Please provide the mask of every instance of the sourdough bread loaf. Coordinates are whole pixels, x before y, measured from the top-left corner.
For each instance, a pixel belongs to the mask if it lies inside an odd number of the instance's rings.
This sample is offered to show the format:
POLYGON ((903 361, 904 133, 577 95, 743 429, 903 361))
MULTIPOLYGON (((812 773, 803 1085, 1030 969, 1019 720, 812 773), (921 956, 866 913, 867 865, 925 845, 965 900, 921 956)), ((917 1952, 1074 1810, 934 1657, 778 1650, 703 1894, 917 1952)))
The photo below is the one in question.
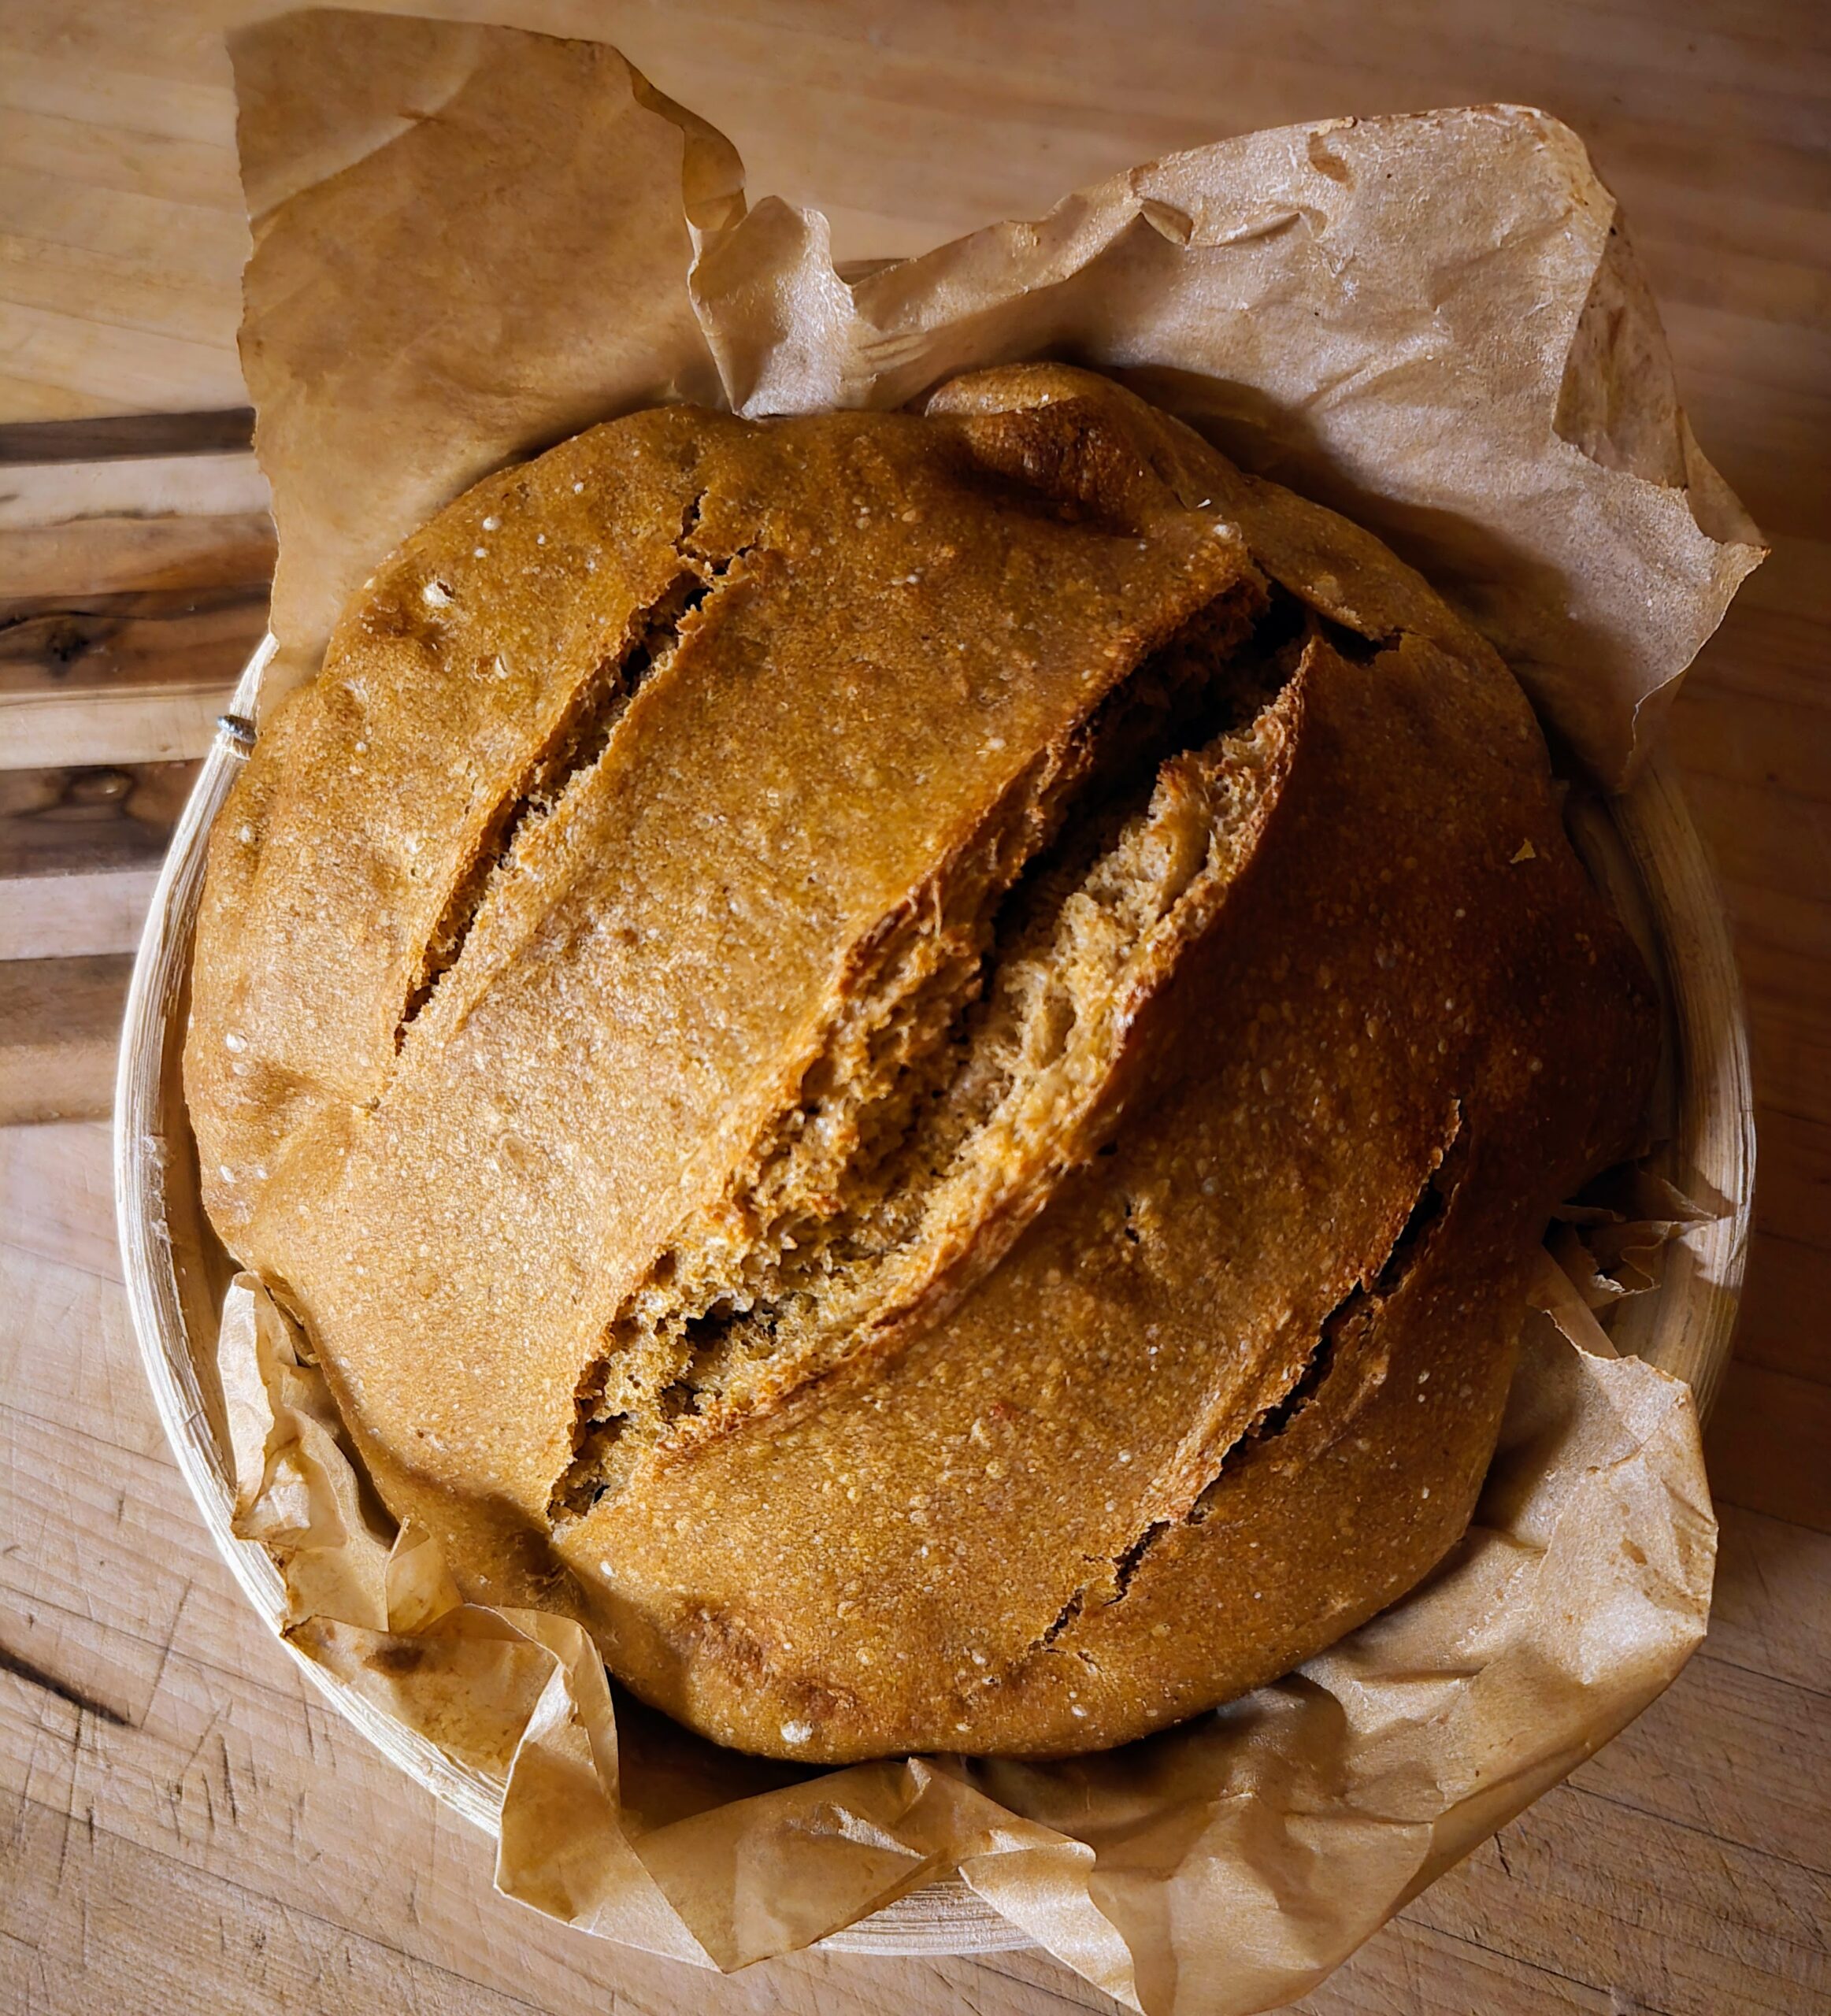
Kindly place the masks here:
POLYGON ((1566 843, 1539 728, 1496 655, 1384 548, 1343 520, 1234 469, 1198 438, 1102 378, 1033 365, 959 379, 913 413, 747 421, 676 406, 611 422, 478 485, 391 557, 344 614, 321 673, 266 727, 212 836, 184 1065, 209 1211, 224 1240, 299 1319, 385 1500, 438 1534, 468 1594, 577 1615, 635 1692, 722 1744, 812 1762, 921 1751, 1047 1756, 1118 1744, 1284 1672, 1413 1585, 1462 1534, 1496 1436, 1527 1268, 1552 1206, 1635 1140, 1655 1047, 1648 983, 1566 843))

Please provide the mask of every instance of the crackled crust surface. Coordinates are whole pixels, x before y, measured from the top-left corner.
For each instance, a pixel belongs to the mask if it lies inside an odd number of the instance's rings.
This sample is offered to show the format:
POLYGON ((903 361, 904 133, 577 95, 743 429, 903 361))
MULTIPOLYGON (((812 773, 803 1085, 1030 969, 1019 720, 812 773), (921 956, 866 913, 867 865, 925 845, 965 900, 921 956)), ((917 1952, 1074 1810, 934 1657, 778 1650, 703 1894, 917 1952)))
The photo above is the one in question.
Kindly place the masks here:
POLYGON ((387 561, 343 618, 323 672, 265 732, 213 836, 185 1069, 212 1219, 304 1322, 385 1498, 438 1531, 472 1593, 580 1615, 630 1687, 721 1743, 814 1761, 925 1749, 1046 1755, 1118 1743, 1281 1672, 1411 1585, 1463 1528, 1499 1422, 1522 1272, 1551 1203, 1630 1143, 1653 1048, 1646 982, 1563 839, 1537 728, 1505 669, 1414 576, 1356 528, 1234 470, 1192 434, 1088 374, 1033 365, 956 380, 925 412, 754 423, 669 408, 602 427, 469 492, 387 561))

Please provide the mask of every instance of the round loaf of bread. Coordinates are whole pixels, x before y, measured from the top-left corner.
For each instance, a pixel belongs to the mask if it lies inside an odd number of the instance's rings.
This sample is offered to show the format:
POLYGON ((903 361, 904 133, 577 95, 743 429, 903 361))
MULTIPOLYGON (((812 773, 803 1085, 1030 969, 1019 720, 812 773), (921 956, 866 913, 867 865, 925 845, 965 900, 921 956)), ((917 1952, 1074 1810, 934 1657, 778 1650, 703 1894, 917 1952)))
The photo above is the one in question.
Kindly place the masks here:
POLYGON ((184 1065, 209 1211, 223 1240, 302 1325, 382 1497, 438 1536, 467 1595, 576 1615, 634 1692, 721 1744, 815 1762, 922 1751, 1049 1757, 1116 1744, 1207 1708, 1291 1667, 1413 1586, 1465 1529, 1497 1432, 1530 1259, 1555 1204, 1636 1142, 1656 1041, 1646 975, 1566 843, 1540 729, 1496 654, 1383 547, 1344 521, 1235 469, 1199 438, 1104 379, 1044 365, 958 379, 914 412, 751 421, 676 406, 610 422, 476 486, 387 559, 343 617, 321 673, 267 725, 212 836, 184 1065))

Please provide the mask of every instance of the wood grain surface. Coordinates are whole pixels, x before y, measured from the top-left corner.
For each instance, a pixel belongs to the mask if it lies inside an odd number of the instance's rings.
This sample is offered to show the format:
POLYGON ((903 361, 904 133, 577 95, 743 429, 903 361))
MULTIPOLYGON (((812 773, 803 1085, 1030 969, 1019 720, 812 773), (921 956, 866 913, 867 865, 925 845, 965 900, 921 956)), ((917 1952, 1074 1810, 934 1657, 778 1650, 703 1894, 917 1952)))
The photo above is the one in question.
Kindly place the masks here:
MULTIPOLYGON (((994 217, 1036 213, 1069 187, 1169 149, 1285 120, 1503 98, 1541 103, 1584 133, 1654 277, 1696 432, 1774 543, 1679 702, 1673 744, 1734 916, 1755 1040, 1762 1167, 1740 1343, 1710 1436, 1724 1540, 1711 1636, 1677 1684, 1624 1736, 1421 1897, 1303 2007, 1320 2012, 1662 2012, 1677 2016, 1831 2010, 1831 13, 1808 0, 1542 0, 1533 8, 1350 0, 1066 0, 1066 4, 632 4, 632 0, 447 0, 441 10, 613 39, 665 89, 720 124, 744 152, 751 187, 827 209, 841 258, 914 250, 994 217)), ((52 2012, 790 2010, 1022 2016, 1111 2005, 1038 1955, 936 1962, 800 1955, 721 1981, 573 1936, 493 1896, 486 1844, 384 1764, 310 1695, 217 1561, 162 1443, 124 1316, 102 1125, 67 1118, 0 1133, 0 2010, 52 2012)), ((243 224, 222 28, 259 10, 238 0, 0 0, 0 1117, 102 1112, 127 948, 208 724, 261 625, 270 551, 234 343, 243 224)))

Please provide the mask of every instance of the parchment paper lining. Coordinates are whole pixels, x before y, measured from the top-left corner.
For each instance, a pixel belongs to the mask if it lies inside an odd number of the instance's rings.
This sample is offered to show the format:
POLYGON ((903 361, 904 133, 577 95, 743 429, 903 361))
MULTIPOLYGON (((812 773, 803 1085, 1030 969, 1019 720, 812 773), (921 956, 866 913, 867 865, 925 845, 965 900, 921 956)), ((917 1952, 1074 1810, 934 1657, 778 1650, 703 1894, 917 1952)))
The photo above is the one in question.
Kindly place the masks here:
MULTIPOLYGON (((1619 787, 1643 757, 1676 681, 1762 552, 1757 532, 1689 435, 1650 295, 1579 141, 1543 113, 1502 106, 1281 129, 1168 158, 926 255, 839 277, 823 218, 769 198, 747 212, 736 151, 604 46, 441 21, 317 12, 261 24, 234 38, 243 171, 255 232, 241 343, 281 539, 264 711, 315 668, 335 612, 387 550, 473 480, 595 421, 671 398, 765 414, 903 403, 958 369, 1047 354, 1109 370, 1206 432, 1240 463, 1347 511, 1419 566, 1509 657, 1548 723, 1602 782, 1619 787)), ((621 1697, 575 1624, 464 1604, 429 1534, 391 1529, 357 1473, 328 1389, 283 1313, 250 1276, 229 1290, 220 1343, 242 1532, 282 1564, 294 1644, 502 1791, 498 1887, 553 1915, 650 1951, 725 1969, 807 1944, 954 1868, 982 1897, 1090 1981, 1149 2016, 1244 2016, 1306 1992, 1410 1896, 1630 1720, 1672 1679, 1704 1630, 1715 1536, 1688 1389, 1610 1347, 1591 1310, 1650 1280, 1660 1238, 1694 1208, 1645 1184, 1567 1213, 1544 1266, 1499 1451, 1470 1536, 1423 1588, 1286 1681, 1144 1744, 1053 1767, 913 1758, 804 1775, 718 1752, 621 1697)))
POLYGON ((1570 130, 1531 108, 1491 106, 1274 129, 1164 158, 1068 197, 1040 220, 997 224, 926 254, 840 280, 823 217, 767 198, 747 213, 736 151, 602 45, 451 23, 325 11, 286 16, 233 37, 244 174, 255 233, 240 343, 280 536, 269 691, 277 695, 314 668, 335 614, 382 555, 472 481, 589 424, 669 398, 757 415, 903 404, 958 370, 1049 354, 1110 371, 1207 433, 1239 463, 1344 510, 1387 540, 1498 645, 1550 721, 1603 783, 1619 788, 1643 758, 1680 676, 1764 551, 1754 524, 1698 449, 1682 415, 1656 310, 1608 193, 1570 130))
POLYGON ((1261 2010, 1307 1992, 1414 1892, 1593 1751, 1658 1695, 1704 1631, 1716 1535, 1688 1389, 1636 1359, 1615 1358, 1581 1295, 1547 1258, 1495 1464, 1469 1536, 1421 1588, 1291 1677, 1158 1739, 1054 1766, 910 1758, 816 1773, 745 1796, 746 1761, 728 1759, 734 1796, 718 1799, 719 1753, 613 1692, 590 1640, 569 1619, 464 1604, 432 1537, 413 1525, 388 1532, 358 1484, 334 1405, 298 1333, 254 1276, 239 1275, 227 1295, 218 1362, 235 1452, 237 1533, 265 1544, 281 1566, 290 1602, 286 1635, 320 1666, 502 1789, 497 1887, 555 1917, 649 1951, 726 1970, 811 1943, 949 1870, 1085 1978, 1151 2016, 1261 2010), (623 1799, 619 1725, 633 1723, 639 1742, 679 1751, 645 1768, 641 1805, 623 1799))

